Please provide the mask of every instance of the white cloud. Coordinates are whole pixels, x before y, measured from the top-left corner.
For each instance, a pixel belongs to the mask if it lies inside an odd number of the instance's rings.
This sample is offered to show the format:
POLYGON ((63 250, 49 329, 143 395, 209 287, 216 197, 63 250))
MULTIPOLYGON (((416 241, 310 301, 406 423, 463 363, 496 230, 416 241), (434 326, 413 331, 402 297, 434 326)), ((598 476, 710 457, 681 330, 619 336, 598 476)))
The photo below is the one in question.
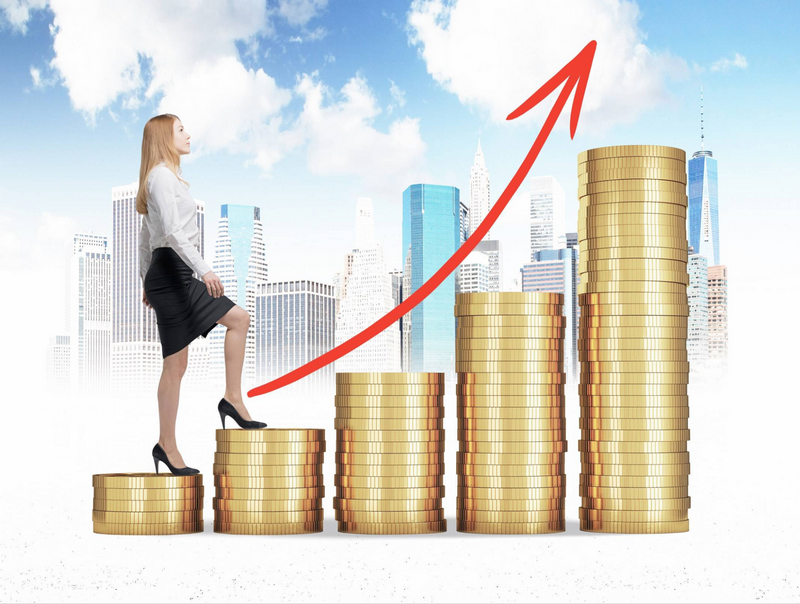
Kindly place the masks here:
POLYGON ((721 58, 713 63, 710 68, 711 71, 726 71, 732 67, 743 69, 747 68, 748 64, 746 58, 739 53, 737 51, 733 59, 721 58))
POLYGON ((288 39, 289 42, 294 43, 302 43, 303 41, 302 37, 298 36, 293 36, 288 39))
POLYGON ((326 53, 323 60, 324 64, 333 63, 336 61, 335 57, 332 53, 328 52, 329 53, 326 53))
POLYGON ((30 73, 33 81, 34 87, 38 88, 42 85, 41 74, 39 69, 32 66, 30 68, 30 73))
MULTIPOLYGON (((665 84, 666 77, 686 78, 689 71, 685 61, 666 52, 655 52, 642 43, 645 37, 638 27, 640 14, 636 3, 612 0, 584 0, 550 3, 509 0, 501 2, 454 2, 445 4, 440 0, 413 0, 407 19, 409 42, 416 44, 430 74, 444 89, 456 94, 463 104, 485 110, 492 121, 504 123, 506 116, 548 80, 592 40, 597 40, 597 48, 581 114, 581 129, 602 130, 617 122, 632 122, 645 110, 673 100, 665 84)), ((540 123, 553 105, 546 101, 520 119, 532 123, 540 123)))
POLYGON ((397 86, 393 80, 389 79, 390 83, 390 92, 392 96, 395 101, 400 107, 404 106, 406 102, 405 97, 405 92, 397 86))
POLYGON ((325 8, 328 0, 279 0, 278 14, 287 20, 290 25, 295 26, 303 26, 325 8))
POLYGON ((0 0, 0 9, 4 13, 5 18, 12 27, 23 35, 27 33, 27 23, 31 16, 31 11, 44 9, 47 5, 47 0, 0 0))

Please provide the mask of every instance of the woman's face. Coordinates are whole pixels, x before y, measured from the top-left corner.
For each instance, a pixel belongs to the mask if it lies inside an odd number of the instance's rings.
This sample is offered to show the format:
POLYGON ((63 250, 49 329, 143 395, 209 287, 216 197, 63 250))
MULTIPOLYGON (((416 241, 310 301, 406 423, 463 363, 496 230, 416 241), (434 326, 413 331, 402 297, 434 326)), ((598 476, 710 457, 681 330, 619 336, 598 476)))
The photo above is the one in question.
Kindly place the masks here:
POLYGON ((173 124, 174 136, 174 145, 179 155, 190 154, 190 136, 186 133, 180 120, 176 119, 173 124))

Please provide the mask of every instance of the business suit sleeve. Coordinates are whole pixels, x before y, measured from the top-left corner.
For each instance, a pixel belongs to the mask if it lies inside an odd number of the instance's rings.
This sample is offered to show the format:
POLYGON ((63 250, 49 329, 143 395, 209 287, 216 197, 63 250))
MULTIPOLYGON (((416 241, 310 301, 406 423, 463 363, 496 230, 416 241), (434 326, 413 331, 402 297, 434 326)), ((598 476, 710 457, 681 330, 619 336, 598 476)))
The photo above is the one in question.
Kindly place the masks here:
POLYGON ((155 211, 160 222, 165 236, 170 245, 187 265, 193 268, 199 278, 211 270, 194 245, 192 245, 182 228, 179 216, 177 201, 179 182, 176 176, 166 169, 158 171, 153 177, 151 188, 151 194, 148 204, 148 211, 155 211))
POLYGON ((150 247, 150 234, 147 225, 142 221, 138 239, 139 261, 139 273, 141 278, 144 279, 151 262, 152 254, 150 247))

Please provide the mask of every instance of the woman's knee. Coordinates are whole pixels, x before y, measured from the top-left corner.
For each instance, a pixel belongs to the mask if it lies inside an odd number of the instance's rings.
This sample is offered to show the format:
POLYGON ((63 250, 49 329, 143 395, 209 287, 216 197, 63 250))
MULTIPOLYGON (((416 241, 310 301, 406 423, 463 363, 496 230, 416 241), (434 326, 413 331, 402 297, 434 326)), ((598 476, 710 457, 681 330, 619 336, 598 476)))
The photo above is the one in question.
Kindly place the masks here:
POLYGON ((217 322, 225 326, 229 329, 240 329, 245 330, 249 329, 250 323, 250 316, 244 309, 239 306, 234 306, 217 322))
POLYGON ((188 367, 188 347, 180 351, 164 358, 164 362, 163 367, 164 371, 177 378, 182 378, 184 375, 188 367))

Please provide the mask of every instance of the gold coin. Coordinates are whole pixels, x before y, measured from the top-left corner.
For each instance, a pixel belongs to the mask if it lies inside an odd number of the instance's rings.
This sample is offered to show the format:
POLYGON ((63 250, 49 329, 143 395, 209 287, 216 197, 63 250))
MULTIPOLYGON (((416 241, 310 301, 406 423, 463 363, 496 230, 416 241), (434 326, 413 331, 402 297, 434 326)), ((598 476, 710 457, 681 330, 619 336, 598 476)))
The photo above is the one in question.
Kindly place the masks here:
POLYGON ((443 394, 437 394, 435 395, 414 395, 402 396, 390 395, 386 396, 378 395, 335 395, 334 400, 337 411, 341 408, 348 408, 352 409, 356 408, 370 410, 377 407, 382 408, 398 408, 406 409, 431 408, 443 408, 443 403, 444 399, 443 394))
POLYGON ((581 429, 581 438, 587 440, 610 441, 631 441, 635 442, 664 441, 686 441, 690 440, 690 430, 593 430, 581 429))
POLYGON ((688 369, 685 369, 669 373, 665 372, 661 373, 649 372, 635 372, 625 373, 623 369, 619 368, 621 372, 615 373, 605 370, 598 372, 584 371, 585 362, 581 362, 580 380, 582 384, 592 385, 603 384, 638 385, 646 384, 649 385, 672 384, 688 384, 689 378, 688 369))
POLYGON ((644 511, 606 510, 597 510, 581 507, 579 510, 579 518, 582 520, 588 520, 609 522, 671 522, 688 520, 688 510, 666 510, 644 511))
POLYGON ((445 436, 445 429, 418 430, 377 430, 355 429, 337 429, 337 443, 341 441, 362 442, 408 442, 439 441, 444 442, 445 436))
POLYGON ((599 210, 607 206, 613 207, 620 206, 632 206, 639 205, 644 212, 651 206, 675 205, 685 210, 688 206, 688 197, 685 191, 645 190, 638 190, 631 189, 584 194, 579 198, 579 212, 590 210, 599 210))
POLYGON ((221 442, 293 442, 324 441, 325 437, 325 430, 321 429, 267 429, 248 430, 240 429, 216 429, 216 441, 221 442))
POLYGON ((664 351, 685 351, 687 346, 685 338, 641 338, 609 339, 581 338, 578 342, 578 352, 586 352, 608 354, 606 353, 624 354, 640 352, 654 353, 664 351))
POLYGON ((456 417, 477 420, 489 419, 490 420, 509 420, 514 419, 519 420, 526 419, 548 419, 565 418, 565 406, 537 407, 484 407, 466 406, 459 404, 456 417))
POLYGON ((587 305, 581 305, 581 315, 586 317, 593 316, 613 316, 617 315, 626 316, 634 316, 638 315, 651 316, 670 316, 689 317, 689 304, 678 305, 664 304, 610 304, 606 305, 592 304, 587 305))
POLYGON ((409 384, 405 385, 399 384, 338 384, 336 388, 336 393, 337 397, 366 396, 385 396, 406 397, 410 395, 414 395, 420 397, 429 397, 432 395, 443 395, 445 392, 445 383, 440 384, 409 384))
POLYGON ((377 419, 363 418, 343 418, 337 417, 334 421, 334 428, 339 429, 362 430, 393 430, 397 431, 408 430, 414 431, 423 430, 439 430, 443 428, 444 424, 443 418, 408 418, 404 419, 398 418, 377 419))
POLYGON ((516 488, 529 487, 536 482, 530 479, 564 474, 564 462, 556 464, 528 465, 495 465, 457 464, 457 472, 460 486, 495 487, 507 487, 516 488))
POLYGON ((384 488, 342 487, 336 486, 336 497, 354 500, 417 500, 440 499, 445 496, 445 486, 433 487, 411 488, 384 488))
MULTIPOLYGON (((588 239, 594 236, 609 236, 609 230, 614 231, 619 228, 624 227, 640 228, 647 232, 657 232, 661 234, 681 234, 680 228, 685 230, 686 222, 686 215, 644 213, 591 215, 579 212, 578 223, 578 231, 585 231, 588 239), (667 233, 663 233, 661 229, 668 229, 667 233)), ((663 261, 655 259, 655 263, 668 262, 674 262, 669 260, 663 261)), ((596 262, 616 262, 613 260, 601 260, 596 262)))
POLYGON ((457 513, 463 510, 470 510, 490 512, 521 512, 563 510, 565 509, 565 501, 563 497, 538 499, 474 499, 459 497, 457 499, 457 513))
POLYGON ((454 308, 455 317, 499 315, 551 316, 562 316, 563 310, 563 304, 462 304, 460 305, 456 304, 454 308))
POLYGON ((689 509, 691 506, 691 501, 689 497, 678 498, 624 499, 615 498, 609 499, 582 497, 582 507, 603 510, 635 511, 660 510, 670 510, 689 509))
POLYGON ((616 179, 618 180, 602 181, 585 184, 579 184, 577 188, 577 195, 581 204, 588 203, 598 203, 593 200, 599 195, 619 195, 623 193, 639 195, 651 193, 686 195, 686 184, 678 182, 650 179, 616 179))
POLYGON ((601 418, 581 417, 578 424, 581 428, 597 430, 599 429, 612 430, 684 430, 688 429, 688 418, 637 418, 633 419, 627 418, 601 418))
POLYGON ((666 215, 679 216, 686 220, 687 212, 687 206, 684 202, 685 196, 675 195, 668 201, 657 201, 641 200, 611 203, 596 203, 593 196, 584 197, 585 203, 580 205, 577 218, 582 219, 604 216, 647 215, 666 215))
POLYGON ((346 476, 338 474, 334 476, 334 486, 347 488, 388 489, 409 489, 439 487, 443 486, 443 474, 416 476, 346 476))
MULTIPOLYGON (((543 334, 547 334, 548 329, 562 328, 566 327, 566 318, 559 310, 559 314, 551 315, 509 314, 471 315, 458 318, 458 327, 462 329, 509 327, 540 328, 543 334)), ((529 336, 548 339, 550 335, 529 336)))
POLYGON ((519 402, 521 397, 529 399, 528 405, 533 406, 540 404, 545 407, 556 396, 559 400, 552 404, 561 404, 564 394, 564 384, 486 384, 464 383, 460 382, 461 376, 459 376, 459 382, 456 386, 456 393, 461 404, 471 404, 472 400, 477 404, 484 402, 488 407, 494 402, 502 405, 508 397, 514 397, 514 403, 519 402))
POLYGON ((550 464, 564 464, 564 453, 529 453, 525 454, 515 453, 495 453, 495 454, 464 452, 460 450, 457 454, 457 463, 460 465, 499 466, 520 466, 550 464))
POLYGON ((214 463, 212 467, 214 475, 218 476, 235 477, 263 477, 267 478, 280 477, 294 477, 321 476, 322 472, 322 463, 302 465, 289 465, 279 466, 231 465, 214 463))
POLYGON ((688 356, 686 348, 681 349, 631 350, 579 350, 579 360, 591 363, 629 363, 633 362, 640 363, 644 362, 649 363, 656 362, 661 363, 688 362, 688 356))
POLYGON ((578 296, 589 293, 658 293, 662 292, 667 293, 677 293, 681 294, 687 292, 687 285, 683 284, 666 282, 660 281, 631 280, 627 281, 612 281, 588 283, 579 281, 577 290, 578 296))
POLYGON ((558 367, 563 365, 564 355, 563 350, 461 350, 456 348, 456 363, 468 364, 472 362, 498 362, 519 361, 538 363, 545 367, 558 367))
POLYGON ((480 534, 543 534, 565 532, 565 525, 564 521, 532 523, 511 523, 476 522, 457 520, 457 531, 462 532, 480 534))
POLYGON ((282 467, 289 466, 317 465, 323 463, 324 454, 320 453, 258 454, 234 453, 215 453, 214 460, 215 465, 220 466, 238 466, 242 465, 259 466, 278 466, 282 467))
POLYGON ((121 512, 98 510, 92 510, 92 518, 94 522, 98 522, 110 524, 154 524, 175 523, 198 522, 203 520, 203 509, 197 509, 195 510, 161 511, 151 512, 121 512))
POLYGON ((259 489, 300 489, 316 487, 323 487, 324 481, 321 472, 317 475, 273 477, 239 476, 219 475, 214 476, 214 483, 215 487, 232 488, 259 489))
POLYGON ((475 453, 496 455, 497 454, 526 454, 563 453, 568 450, 568 445, 566 441, 546 442, 514 442, 460 441, 460 452, 473 454, 475 453))
POLYGON ((193 510, 203 510, 203 498, 196 499, 150 500, 137 500, 93 499, 93 510, 107 511, 112 512, 169 512, 193 510))
POLYGON ((185 522, 154 524, 136 524, 122 523, 118 524, 101 522, 93 522, 93 532, 99 534, 122 535, 170 535, 196 533, 203 532, 205 524, 201 521, 185 522))
POLYGON ((279 455, 296 455, 322 453, 326 451, 325 441, 307 442, 287 442, 283 443, 218 441, 216 444, 216 452, 226 454, 279 455))
POLYGON ((443 507, 431 510, 409 511, 380 511, 376 512, 368 511, 335 510, 335 517, 337 521, 349 523, 378 523, 387 524, 404 523, 437 522, 445 519, 443 507))
POLYGON ((358 499, 349 499, 333 497, 333 506, 334 510, 343 510, 361 512, 409 512, 431 510, 439 510, 442 506, 442 498, 422 499, 388 499, 380 500, 358 499))
POLYGON ((689 406, 661 407, 608 407, 604 406, 586 407, 581 406, 581 417, 592 418, 617 419, 676 419, 689 417, 689 406))
POLYGON ((322 499, 325 495, 325 489, 320 481, 320 486, 316 487, 300 488, 258 488, 236 487, 216 487, 216 494, 217 499, 232 500, 250 500, 275 502, 292 501, 313 500, 322 499))
POLYGON ((607 464, 620 464, 624 465, 633 464, 667 464, 671 465, 678 464, 689 464, 689 452, 677 453, 594 453, 590 451, 585 451, 581 453, 581 463, 606 465, 607 464))
POLYGON ((614 181, 622 179, 644 179, 663 180, 686 184, 687 179, 685 170, 664 169, 651 167, 643 167, 639 168, 624 168, 601 170, 597 170, 590 172, 583 172, 578 175, 578 186, 592 183, 606 181, 614 181))
MULTIPOLYGON (((630 500, 666 499, 681 500, 687 500, 688 496, 688 487, 598 487, 587 485, 579 485, 579 495, 585 499, 598 500, 601 505, 605 501, 630 500)), ((584 502, 584 507, 596 507, 593 505, 586 505, 584 502)))
MULTIPOLYGON (((596 327, 589 325, 581 325, 578 330, 578 344, 586 346, 596 343, 613 342, 619 340, 642 339, 676 339, 681 340, 685 343, 688 337, 688 327, 616 327, 612 326, 606 327, 596 327)), ((650 318, 675 319, 685 319, 686 317, 663 316, 650 318)), ((581 320, 586 319, 613 318, 615 317, 581 317, 581 320)))
POLYGON ((655 534, 688 532, 689 528, 689 520, 674 522, 644 522, 640 523, 632 522, 614 522, 602 521, 580 520, 580 528, 582 531, 624 534, 655 534))
POLYGON ((339 522, 339 526, 338 531, 344 533, 388 535, 407 534, 422 534, 446 532, 447 528, 447 521, 443 520, 436 522, 400 523, 393 524, 387 523, 367 523, 361 522, 355 523, 339 522))
POLYGON ((112 488, 94 487, 94 498, 104 500, 135 501, 175 501, 179 500, 190 501, 202 500, 204 493, 204 487, 200 486, 195 488, 190 487, 162 488, 112 488))
POLYGON ((594 148, 583 151, 578 154, 578 164, 588 161, 620 157, 661 157, 677 159, 685 162, 686 158, 686 153, 684 150, 674 147, 658 145, 617 145, 594 148))
POLYGON ((323 522, 312 522, 260 524, 250 523, 233 523, 219 522, 215 521, 213 525, 214 532, 218 533, 242 535, 286 535, 316 533, 323 531, 323 522))
POLYGON ((671 397, 676 396, 687 397, 687 384, 598 384, 583 383, 579 385, 579 395, 584 396, 588 395, 605 397, 609 396, 620 397, 624 397, 632 399, 638 397, 642 400, 647 400, 642 397, 654 397, 658 398, 666 396, 671 397))
POLYGON ((647 156, 627 156, 625 157, 618 157, 600 158, 578 163, 578 174, 624 168, 654 168, 678 171, 686 171, 686 161, 678 158, 671 158, 647 156))
POLYGON ((362 477, 425 477, 441 475, 444 473, 444 464, 416 465, 362 465, 344 464, 336 463, 336 472, 339 476, 362 477))
POLYGON ((212 500, 212 506, 214 510, 234 512, 291 512, 315 510, 323 510, 322 498, 312 499, 263 500, 226 499, 214 497, 212 500))
POLYGON ((558 354, 563 353, 563 339, 512 338, 461 338, 456 341, 456 354, 469 352, 472 356, 476 353, 483 353, 500 351, 505 352, 520 352, 540 354, 558 354))
POLYGON ((456 305, 467 304, 564 304, 564 294, 559 293, 539 292, 472 292, 470 293, 460 293, 456 294, 456 305))
POLYGON ((607 453, 669 453, 686 452, 688 449, 686 440, 653 442, 588 441, 580 439, 578 443, 580 452, 585 452, 589 451, 607 453))
POLYGON ((686 292, 679 293, 669 292, 609 292, 605 293, 595 293, 581 294, 578 296, 579 302, 582 306, 594 306, 598 305, 601 307, 608 305, 629 304, 686 305, 688 300, 686 292))
POLYGON ((538 396, 534 395, 495 395, 457 394, 459 412, 463 411, 465 416, 476 413, 494 413, 493 409, 530 409, 532 413, 550 413, 556 416, 564 407, 565 397, 560 394, 538 396))
MULTIPOLYGON (((494 339, 518 339, 523 338, 537 341, 541 348, 557 350, 563 349, 563 343, 565 332, 565 327, 521 326, 507 326, 473 327, 459 325, 456 331, 457 342, 473 340, 494 339)), ((465 318, 459 318, 459 323, 465 318)))
MULTIPOLYGON (((672 221, 666 223, 665 219, 658 223, 642 224, 618 224, 590 225, 578 224, 577 237, 580 245, 588 241, 587 249, 592 249, 592 241, 607 238, 619 238, 620 247, 627 247, 633 245, 639 245, 637 241, 631 243, 630 238, 637 238, 641 237, 665 239, 665 238, 680 239, 685 236, 686 231, 684 223, 677 224, 672 221)), ((663 247, 675 247, 660 241, 656 245, 663 247)), ((675 217, 656 215, 656 218, 675 219, 675 217)))
POLYGON ((396 455, 408 455, 439 454, 445 451, 445 441, 397 442, 367 442, 337 441, 336 445, 337 451, 337 455, 353 454, 396 455))
POLYGON ((459 485, 458 490, 458 496, 462 502, 465 499, 483 501, 495 500, 506 501, 526 501, 532 506, 539 502, 539 506, 531 509, 556 509, 564 506, 565 487, 548 488, 544 487, 485 487, 463 486, 459 485))
POLYGON ((480 371, 475 370, 477 363, 472 363, 470 370, 464 371, 457 368, 459 385, 474 384, 517 384, 521 385, 538 384, 566 384, 566 376, 565 372, 537 373, 529 373, 528 364, 522 363, 494 363, 486 362, 480 371), (508 366, 508 370, 501 370, 508 366))
MULTIPOLYGON (((688 287, 689 279, 687 271, 668 271, 645 269, 623 269, 619 270, 603 270, 587 272, 580 272, 580 282, 590 284, 596 282, 628 281, 638 279, 645 281, 665 282, 682 284, 688 287)), ((579 294, 585 292, 579 290, 579 294)))
POLYGON ((144 473, 115 473, 113 474, 100 474, 92 476, 92 483, 95 488, 118 489, 168 489, 194 487, 201 487, 203 483, 203 474, 184 476, 178 476, 166 474, 144 473))
POLYGON ((444 463, 444 451, 434 453, 377 454, 346 453, 337 452, 335 460, 337 464, 354 465, 403 466, 410 466, 429 465, 436 464, 440 465, 444 463))
POLYGON ((411 407, 385 407, 381 406, 369 407, 337 407, 336 412, 336 418, 343 419, 347 418, 358 419, 371 419, 375 420, 379 419, 396 420, 441 418, 445 416, 445 410, 443 405, 441 406, 411 407))
POLYGON ((336 384, 393 384, 397 385, 420 384, 439 384, 444 383, 445 379, 444 373, 413 372, 389 372, 385 373, 375 372, 344 372, 340 373, 336 373, 336 384))
POLYGON ((661 465, 651 464, 612 464, 594 463, 582 461, 581 465, 581 469, 583 473, 594 475, 639 476, 655 476, 686 475, 690 475, 690 464, 661 465))
POLYGON ((688 251, 688 241, 685 234, 665 233, 638 233, 629 231, 619 233, 595 234, 590 238, 585 237, 579 241, 579 250, 581 255, 590 250, 610 248, 625 248, 630 247, 639 248, 643 247, 660 248, 671 248, 688 251))
POLYGON ((650 488, 654 487, 659 488, 688 487, 689 481, 689 475, 679 476, 603 476, 586 474, 580 474, 579 479, 579 484, 588 486, 601 487, 632 488, 650 488))
POLYGON ((537 431, 529 430, 484 430, 473 429, 469 430, 458 430, 458 440, 502 442, 549 442, 566 440, 566 430, 541 430, 537 431))
POLYGON ((579 258, 579 267, 587 266, 587 262, 593 262, 626 259, 659 259, 675 261, 681 261, 688 264, 688 251, 674 248, 656 247, 621 247, 617 248, 611 248, 589 249, 579 258))
POLYGON ((564 520, 565 513, 563 509, 545 510, 517 511, 498 511, 474 510, 459 508, 457 512, 458 521, 476 522, 485 523, 528 523, 559 522, 564 520))
POLYGON ((293 523, 322 522, 324 519, 324 509, 315 509, 317 510, 299 511, 282 511, 278 512, 262 511, 233 511, 215 510, 214 518, 216 522, 236 524, 280 524, 293 523))
POLYGON ((500 419, 478 418, 468 418, 458 417, 458 430, 465 430, 557 430, 562 431, 566 430, 566 422, 564 417, 548 418, 518 418, 500 419))
POLYGON ((663 382, 670 383, 684 383, 684 380, 676 378, 672 380, 663 378, 662 374, 689 374, 689 361, 659 361, 655 360, 641 361, 592 361, 580 359, 581 373, 587 375, 586 383, 602 383, 596 378, 596 374, 606 375, 623 374, 630 375, 643 374, 659 374, 654 380, 629 378, 618 380, 612 377, 607 382, 614 383, 624 382, 631 383, 659 383, 663 382))

